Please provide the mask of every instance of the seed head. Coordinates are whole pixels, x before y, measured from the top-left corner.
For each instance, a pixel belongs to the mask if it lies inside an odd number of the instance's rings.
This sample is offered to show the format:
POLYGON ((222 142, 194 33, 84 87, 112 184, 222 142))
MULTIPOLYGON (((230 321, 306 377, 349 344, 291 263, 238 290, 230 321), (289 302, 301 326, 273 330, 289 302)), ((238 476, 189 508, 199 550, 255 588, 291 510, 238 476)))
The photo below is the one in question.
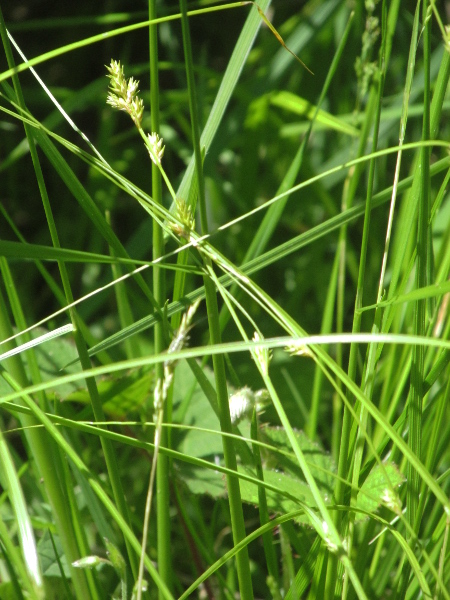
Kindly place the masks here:
POLYGON ((148 149, 151 160, 157 165, 160 165, 162 158, 164 154, 165 146, 163 146, 163 139, 159 137, 158 133, 152 133, 148 134, 148 138, 150 146, 148 149))
POLYGON ((118 109, 128 113, 137 127, 140 127, 142 119, 144 107, 143 101, 137 95, 139 82, 132 77, 127 81, 124 75, 123 67, 121 66, 120 61, 111 60, 110 66, 106 67, 108 71, 108 76, 110 80, 109 88, 109 92, 106 103, 118 109))

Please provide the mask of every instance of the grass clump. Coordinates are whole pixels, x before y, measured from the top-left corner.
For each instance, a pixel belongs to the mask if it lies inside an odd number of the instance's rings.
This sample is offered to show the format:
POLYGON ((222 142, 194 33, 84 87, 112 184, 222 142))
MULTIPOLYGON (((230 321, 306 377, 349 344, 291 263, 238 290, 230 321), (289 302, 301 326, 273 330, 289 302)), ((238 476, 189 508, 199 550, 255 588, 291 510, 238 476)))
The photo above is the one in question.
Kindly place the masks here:
POLYGON ((147 13, 125 13, 117 2, 101 15, 89 3, 32 13, 23 19, 10 9, 0 16, 0 27, 5 59, 1 70, 2 178, 0 260, 1 411, 0 416, 0 597, 10 599, 207 598, 449 598, 449 332, 448 318, 450 243, 448 80, 450 73, 448 32, 437 3, 365 2, 351 8, 338 0, 307 1, 300 10, 289 3, 240 3, 175 7, 149 0, 147 13), (49 32, 49 47, 28 33, 38 28, 49 32))

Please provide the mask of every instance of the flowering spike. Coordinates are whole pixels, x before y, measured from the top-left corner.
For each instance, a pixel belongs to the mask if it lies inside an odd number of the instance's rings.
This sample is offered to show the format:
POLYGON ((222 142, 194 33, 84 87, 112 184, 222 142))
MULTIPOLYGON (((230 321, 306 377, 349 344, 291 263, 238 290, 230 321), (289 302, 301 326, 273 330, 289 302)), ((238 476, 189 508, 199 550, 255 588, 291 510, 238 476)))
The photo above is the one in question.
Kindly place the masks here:
POLYGON ((164 377, 159 379, 156 383, 154 395, 155 420, 158 416, 158 413, 162 408, 167 397, 168 392, 173 379, 175 367, 177 361, 172 359, 170 355, 180 351, 185 347, 189 339, 189 332, 191 328, 191 323, 195 313, 200 303, 200 300, 196 300, 183 315, 181 323, 172 340, 167 351, 168 358, 164 363, 164 377))
POLYGON ((139 128, 142 120, 144 106, 143 102, 137 95, 139 91, 138 88, 139 82, 132 77, 127 81, 124 74, 123 67, 119 61, 111 60, 110 66, 106 67, 108 71, 108 76, 110 80, 109 89, 109 93, 107 99, 107 103, 113 107, 128 113, 137 127, 139 128))
POLYGON ((254 408, 258 414, 259 413, 263 412, 269 402, 270 397, 266 389, 264 389, 254 392, 247 386, 245 386, 232 393, 229 397, 229 404, 231 421, 233 425, 238 424, 243 418, 250 418, 254 408))
POLYGON ((163 146, 163 139, 159 137, 158 133, 152 133, 148 134, 148 138, 150 146, 148 149, 151 160, 157 165, 160 165, 162 158, 164 154, 165 146, 163 146))
POLYGON ((187 239, 189 239, 190 232, 195 229, 195 220, 192 215, 192 211, 190 206, 186 203, 184 199, 180 198, 176 198, 176 217, 182 223, 171 223, 171 229, 178 235, 187 239))
POLYGON ((291 344, 285 348, 285 351, 289 352, 292 356, 296 355, 297 356, 305 356, 312 357, 312 355, 311 351, 308 346, 304 344, 299 341, 295 341, 295 342, 291 344))
MULTIPOLYGON (((260 366, 264 374, 268 376, 269 364, 272 357, 272 352, 267 348, 257 346, 253 351, 253 357, 260 366)), ((260 342, 264 340, 264 337, 259 333, 255 331, 253 338, 252 338, 254 342, 260 342)))

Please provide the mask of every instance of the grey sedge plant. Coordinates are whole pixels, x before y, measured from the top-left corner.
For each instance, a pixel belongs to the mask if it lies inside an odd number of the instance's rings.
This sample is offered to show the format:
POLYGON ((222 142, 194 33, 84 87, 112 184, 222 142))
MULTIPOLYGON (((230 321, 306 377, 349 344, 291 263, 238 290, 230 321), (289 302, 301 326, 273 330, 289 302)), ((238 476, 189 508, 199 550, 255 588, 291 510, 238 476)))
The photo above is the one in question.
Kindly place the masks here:
MULTIPOLYGON (((139 82, 133 78, 126 79, 123 67, 119 61, 111 60, 110 66, 106 67, 110 81, 107 99, 107 104, 128 114, 137 128, 144 141, 152 161, 159 169, 174 200, 175 194, 162 166, 162 160, 165 148, 162 138, 156 133, 145 134, 142 127, 142 122, 144 107, 143 101, 138 95, 139 82)), ((172 384, 176 361, 169 358, 165 361, 163 376, 157 379, 154 391, 154 421, 155 425, 154 444, 154 450, 145 509, 142 539, 142 545, 138 576, 133 592, 133 597, 139 600, 147 585, 144 579, 144 567, 145 553, 151 509, 157 462, 160 445, 165 402, 172 384)), ((186 345, 192 320, 200 301, 199 300, 192 304, 183 316, 180 324, 167 351, 168 355, 178 352, 186 345)), ((178 224, 171 224, 171 228, 181 237, 187 237, 195 225, 190 209, 182 199, 176 199, 178 224)))

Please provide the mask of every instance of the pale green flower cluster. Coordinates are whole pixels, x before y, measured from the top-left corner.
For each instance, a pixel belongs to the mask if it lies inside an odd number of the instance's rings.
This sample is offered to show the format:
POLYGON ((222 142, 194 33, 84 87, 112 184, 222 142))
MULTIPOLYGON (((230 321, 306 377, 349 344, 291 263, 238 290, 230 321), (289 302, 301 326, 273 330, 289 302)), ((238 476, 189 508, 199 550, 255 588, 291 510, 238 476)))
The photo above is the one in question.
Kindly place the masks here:
MULTIPOLYGON (((271 362, 272 355, 271 351, 267 348, 256 346, 253 351, 254 355, 253 356, 254 358, 260 366, 264 374, 264 375, 268 375, 270 360, 271 362)), ((258 332, 255 331, 254 335, 252 339, 256 342, 260 342, 264 340, 263 336, 258 332)))
POLYGON ((111 60, 110 66, 106 67, 109 73, 110 83, 110 89, 107 99, 107 103, 113 107, 128 113, 137 127, 139 128, 142 120, 144 105, 143 100, 138 97, 139 87, 139 82, 132 77, 127 80, 124 75, 123 67, 121 66, 120 61, 111 60))
POLYGON ((290 345, 285 348, 285 351, 290 353, 293 357, 294 355, 298 356, 305 356, 312 357, 312 354, 308 346, 304 344, 299 341, 296 341, 290 345))
POLYGON ((163 146, 163 139, 159 137, 158 133, 152 133, 148 134, 148 138, 150 146, 148 149, 151 160, 157 165, 160 165, 162 158, 164 154, 165 146, 163 146))
POLYGON ((229 401, 230 415, 232 424, 235 425, 245 418, 250 419, 252 415, 254 408, 258 414, 264 411, 269 402, 270 397, 267 390, 263 389, 253 392, 247 385, 230 394, 229 401))
POLYGON ((151 159, 158 168, 174 200, 175 200, 175 193, 169 180, 161 164, 165 148, 163 144, 163 139, 155 132, 146 135, 141 125, 143 116, 144 106, 143 100, 139 98, 139 82, 133 78, 126 79, 123 67, 120 62, 112 59, 110 65, 106 67, 108 71, 108 76, 110 80, 107 102, 112 107, 125 112, 129 114, 137 128, 145 144, 151 159))
POLYGON ((167 396, 174 375, 174 371, 177 361, 171 358, 169 355, 180 351, 186 346, 189 339, 189 333, 194 315, 200 303, 200 300, 196 300, 183 315, 181 323, 172 340, 167 351, 168 357, 164 364, 164 378, 158 380, 154 392, 154 398, 155 418, 159 417, 157 412, 161 411, 167 396))
POLYGON ((181 198, 176 198, 176 216, 181 223, 182 224, 175 223, 171 223, 171 227, 174 232, 178 235, 189 240, 190 232, 195 229, 195 220, 192 214, 191 207, 187 204, 185 200, 181 198))

